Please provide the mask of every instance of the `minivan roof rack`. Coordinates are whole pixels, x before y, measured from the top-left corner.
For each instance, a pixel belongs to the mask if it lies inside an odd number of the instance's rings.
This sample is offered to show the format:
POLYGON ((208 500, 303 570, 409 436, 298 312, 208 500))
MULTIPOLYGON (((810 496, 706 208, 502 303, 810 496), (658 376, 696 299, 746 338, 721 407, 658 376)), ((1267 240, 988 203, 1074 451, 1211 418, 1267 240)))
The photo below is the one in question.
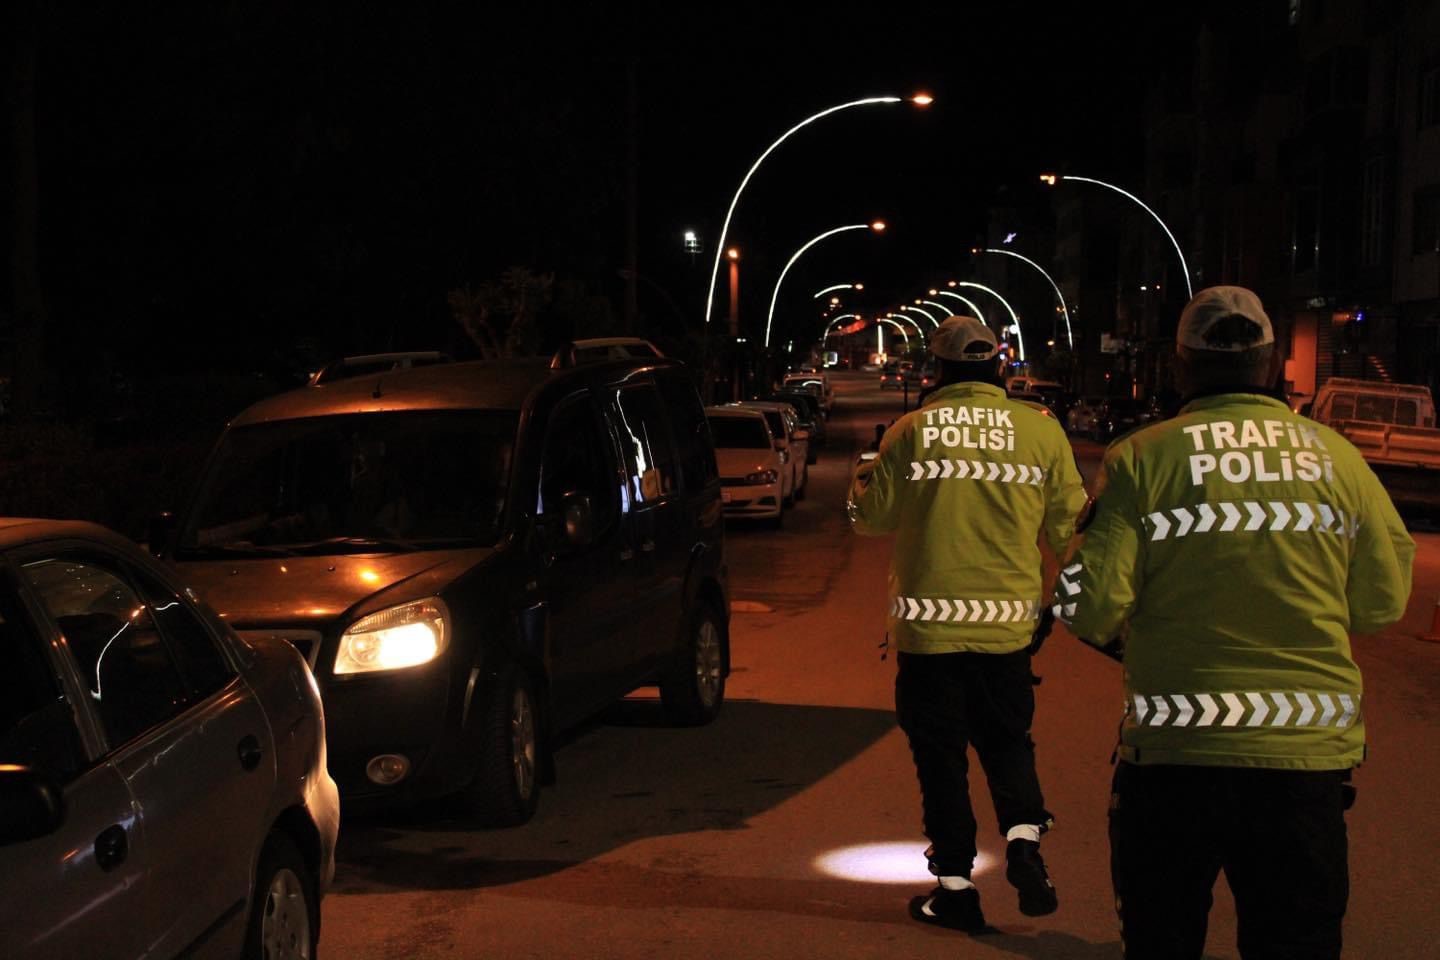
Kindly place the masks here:
POLYGON ((313 386, 359 376, 454 362, 452 356, 439 351, 408 351, 349 356, 328 363, 310 376, 309 385, 313 386))
POLYGON ((663 358, 664 354, 649 340, 636 337, 607 337, 582 339, 567 341, 553 355, 550 363, 551 369, 567 369, 585 364, 628 359, 652 359, 663 358))

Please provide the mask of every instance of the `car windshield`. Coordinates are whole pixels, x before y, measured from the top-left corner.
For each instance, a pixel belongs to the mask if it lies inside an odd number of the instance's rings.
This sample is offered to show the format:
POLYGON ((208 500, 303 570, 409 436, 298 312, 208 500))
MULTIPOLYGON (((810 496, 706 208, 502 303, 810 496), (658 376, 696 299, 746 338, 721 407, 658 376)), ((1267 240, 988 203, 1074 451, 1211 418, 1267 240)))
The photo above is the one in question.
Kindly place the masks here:
POLYGON ((518 417, 510 412, 426 411, 336 415, 239 427, 228 432, 211 463, 181 537, 179 556, 188 560, 213 556, 328 554, 494 544, 498 540, 518 417))
POLYGON ((771 439, 767 434, 764 422, 760 418, 744 417, 712 417, 709 422, 715 447, 719 449, 770 449, 771 439))

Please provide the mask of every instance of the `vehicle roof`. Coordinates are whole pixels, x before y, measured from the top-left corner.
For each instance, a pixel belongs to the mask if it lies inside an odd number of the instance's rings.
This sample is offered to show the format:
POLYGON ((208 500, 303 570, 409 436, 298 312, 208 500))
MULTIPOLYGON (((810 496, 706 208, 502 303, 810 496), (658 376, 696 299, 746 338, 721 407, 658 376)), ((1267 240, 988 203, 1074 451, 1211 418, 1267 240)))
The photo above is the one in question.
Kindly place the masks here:
POLYGON ((1344 378, 1332 377, 1318 389, 1322 392, 1328 390, 1340 390, 1386 394, 1397 396, 1430 396, 1429 388, 1423 385, 1364 380, 1355 378, 1344 378))
POLYGON ((544 387, 572 383, 577 386, 624 379, 635 373, 665 367, 682 368, 680 362, 653 357, 623 359, 552 370, 549 357, 494 361, 471 361, 390 371, 301 388, 260 401, 238 414, 230 424, 234 426, 345 414, 449 409, 520 411, 530 397, 544 387))
POLYGON ((725 406, 707 406, 705 410, 706 416, 718 416, 753 419, 759 419, 763 424, 764 420, 763 411, 753 408, 727 405, 725 406))
POLYGON ((794 412, 795 408, 791 404, 781 401, 753 400, 739 401, 736 405, 749 408, 765 411, 783 412, 788 409, 794 412))
POLYGON ((135 544, 101 525, 84 521, 13 517, 0 517, 0 549, 9 549, 28 543, 42 540, 74 538, 94 540, 134 548, 135 544))

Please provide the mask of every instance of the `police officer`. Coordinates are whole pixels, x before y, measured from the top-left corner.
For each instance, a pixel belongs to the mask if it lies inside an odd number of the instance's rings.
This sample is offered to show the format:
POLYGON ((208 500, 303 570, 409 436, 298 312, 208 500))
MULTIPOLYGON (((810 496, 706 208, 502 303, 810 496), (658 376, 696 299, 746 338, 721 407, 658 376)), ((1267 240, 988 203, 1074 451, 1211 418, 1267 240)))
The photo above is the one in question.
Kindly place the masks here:
POLYGON ((978 892, 971 881, 977 827, 969 799, 967 745, 973 745, 985 771, 999 826, 1007 841, 1007 879, 1018 889, 1020 910, 1030 916, 1054 912, 1058 901, 1039 852, 1039 837, 1051 824, 1036 773, 1030 730, 1034 707, 1030 649, 1042 608, 1042 560, 1037 541, 1041 531, 1056 550, 1067 545, 1086 496, 1070 447, 1057 421, 1035 408, 1009 399, 1000 384, 997 340, 988 327, 973 316, 951 316, 932 334, 930 349, 938 361, 940 385, 921 408, 901 418, 883 435, 877 457, 857 471, 848 506, 855 530, 868 535, 896 533, 889 580, 889 625, 898 645, 897 718, 909 741, 921 787, 929 866, 940 882, 930 894, 910 901, 911 915, 921 921, 973 932, 985 928, 978 892))
POLYGON ((1335 432, 1296 414, 1270 394, 1281 365, 1270 320, 1252 291, 1229 286, 1204 289, 1184 308, 1177 331, 1177 372, 1186 404, 1176 418, 1147 427, 1113 443, 1105 455, 1101 488, 1081 544, 1057 582, 1058 614, 1077 635, 1124 657, 1125 711, 1111 800, 1111 870, 1127 958, 1198 959, 1203 949, 1213 884, 1223 869, 1236 902, 1239 950, 1244 957, 1339 958, 1348 887, 1345 809, 1349 802, 1348 771, 1365 757, 1361 676, 1350 652, 1348 632, 1371 633, 1401 618, 1409 595, 1414 547, 1385 491, 1354 447, 1335 432))

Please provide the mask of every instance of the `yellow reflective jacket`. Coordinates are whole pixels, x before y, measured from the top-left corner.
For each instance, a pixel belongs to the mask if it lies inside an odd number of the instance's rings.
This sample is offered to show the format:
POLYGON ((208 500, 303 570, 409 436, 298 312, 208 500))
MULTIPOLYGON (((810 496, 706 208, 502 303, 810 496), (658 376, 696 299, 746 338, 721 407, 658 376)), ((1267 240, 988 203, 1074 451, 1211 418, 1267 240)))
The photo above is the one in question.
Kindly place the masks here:
POLYGON ((1281 402, 1255 394, 1235 393, 1196 399, 1174 419, 1142 429, 1112 444, 1106 453, 1100 491, 1081 543, 1056 581, 1057 613, 1079 637, 1100 644, 1123 633, 1126 701, 1119 753, 1133 763, 1346 770, 1364 755, 1360 672, 1351 655, 1348 634, 1373 632, 1401 618, 1409 595, 1414 546, 1382 485, 1354 447, 1334 431, 1293 413, 1281 402))
POLYGON ((964 381, 930 393, 925 406, 899 419, 883 436, 877 458, 861 466, 852 485, 848 507, 854 529, 864 535, 896 534, 889 576, 889 625, 900 651, 919 653, 975 651, 1007 653, 1028 645, 1042 606, 1042 561, 1037 538, 1042 531, 1053 550, 1063 551, 1087 497, 1069 444, 1057 420, 1036 407, 1008 399, 1001 387, 964 381))

